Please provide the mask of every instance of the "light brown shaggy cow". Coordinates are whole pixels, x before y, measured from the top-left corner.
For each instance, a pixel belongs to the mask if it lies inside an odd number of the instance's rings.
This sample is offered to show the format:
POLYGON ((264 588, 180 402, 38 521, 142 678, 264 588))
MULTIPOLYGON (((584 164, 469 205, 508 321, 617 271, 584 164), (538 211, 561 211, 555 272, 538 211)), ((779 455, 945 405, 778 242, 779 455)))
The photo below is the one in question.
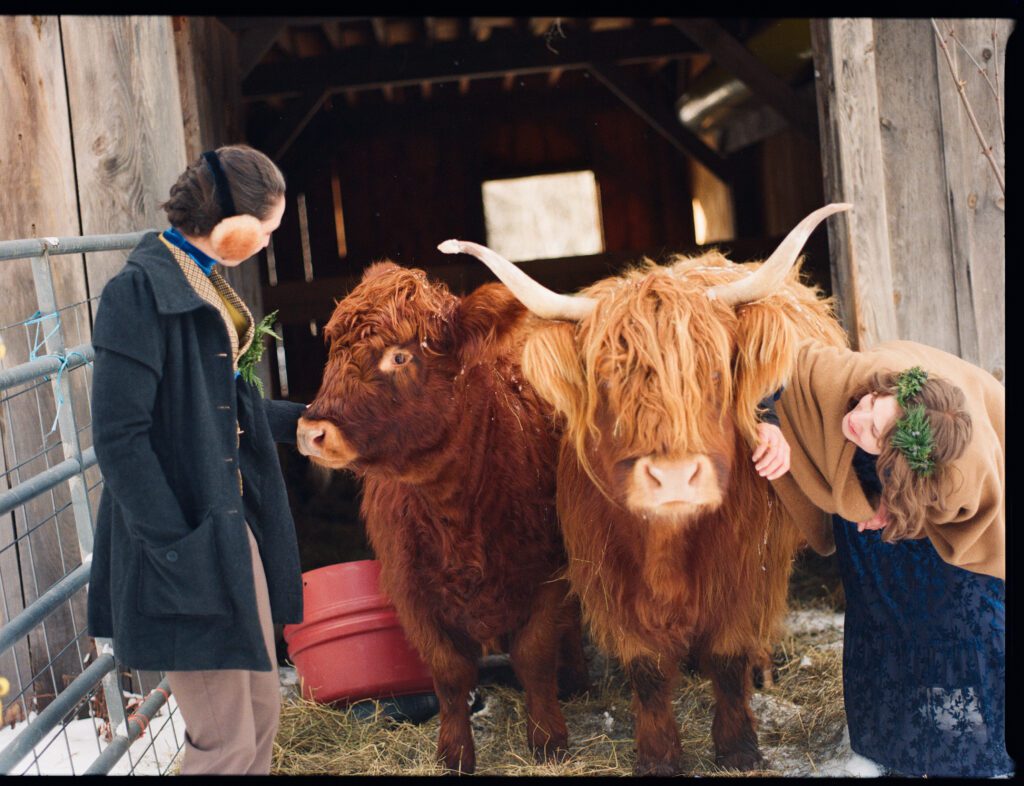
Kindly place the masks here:
POLYGON ((792 558, 802 539, 768 482, 757 475, 749 455, 756 436, 758 403, 787 380, 798 341, 811 337, 842 346, 846 337, 818 290, 801 283, 794 262, 812 228, 827 215, 850 206, 833 204, 807 217, 764 264, 735 265, 714 251, 695 258, 677 257, 665 267, 646 260, 639 268, 594 284, 574 298, 549 292, 491 250, 470 242, 446 241, 439 248, 447 253, 469 252, 484 261, 537 316, 568 321, 542 323, 525 343, 522 366, 527 378, 561 415, 565 426, 557 477, 557 507, 569 557, 568 575, 596 644, 620 658, 633 686, 638 775, 677 773, 681 749, 671 703, 680 660, 695 661, 712 680, 716 701, 712 732, 718 764, 748 770, 762 764, 750 703, 752 667, 770 648, 784 613, 792 558))

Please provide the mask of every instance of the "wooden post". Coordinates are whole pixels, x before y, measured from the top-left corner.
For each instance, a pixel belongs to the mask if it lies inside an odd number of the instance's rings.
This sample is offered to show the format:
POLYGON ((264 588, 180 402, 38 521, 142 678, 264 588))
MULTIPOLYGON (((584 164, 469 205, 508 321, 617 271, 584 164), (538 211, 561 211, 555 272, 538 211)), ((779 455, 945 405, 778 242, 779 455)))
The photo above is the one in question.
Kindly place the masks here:
POLYGON ((811 24, 812 45, 818 82, 818 106, 826 202, 853 202, 853 211, 835 216, 828 222, 833 281, 840 316, 851 337, 851 344, 861 349, 898 337, 889 246, 884 166, 881 147, 873 27, 870 19, 812 19, 811 24))

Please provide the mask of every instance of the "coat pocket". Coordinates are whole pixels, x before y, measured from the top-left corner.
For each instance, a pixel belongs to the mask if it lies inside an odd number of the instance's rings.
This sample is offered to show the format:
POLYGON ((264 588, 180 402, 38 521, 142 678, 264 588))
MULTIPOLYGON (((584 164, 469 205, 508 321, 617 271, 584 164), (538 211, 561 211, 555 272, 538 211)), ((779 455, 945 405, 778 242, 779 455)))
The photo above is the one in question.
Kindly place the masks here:
POLYGON ((222 578, 223 568, 218 557, 214 517, 213 512, 208 512, 198 527, 187 535, 171 543, 155 548, 142 543, 138 595, 138 610, 148 617, 198 617, 230 615, 231 607, 222 578))

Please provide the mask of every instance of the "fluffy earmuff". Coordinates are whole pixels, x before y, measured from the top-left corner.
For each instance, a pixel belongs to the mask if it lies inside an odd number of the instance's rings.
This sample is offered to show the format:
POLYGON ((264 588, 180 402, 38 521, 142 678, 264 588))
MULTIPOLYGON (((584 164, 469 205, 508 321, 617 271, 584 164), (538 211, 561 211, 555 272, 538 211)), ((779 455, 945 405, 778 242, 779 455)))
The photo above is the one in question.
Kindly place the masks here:
POLYGON ((262 223, 254 216, 246 214, 239 214, 223 219, 211 230, 210 241, 216 257, 228 262, 239 262, 247 259, 259 251, 262 246, 262 223))

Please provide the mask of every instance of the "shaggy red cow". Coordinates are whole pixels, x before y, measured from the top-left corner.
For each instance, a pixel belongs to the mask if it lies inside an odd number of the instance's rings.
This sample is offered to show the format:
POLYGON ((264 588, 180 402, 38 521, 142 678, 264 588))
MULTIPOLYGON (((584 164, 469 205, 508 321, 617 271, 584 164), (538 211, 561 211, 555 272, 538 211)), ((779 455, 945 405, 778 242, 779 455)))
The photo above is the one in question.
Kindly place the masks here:
POLYGON ((491 250, 472 243, 446 240, 441 251, 472 253, 486 263, 539 316, 570 321, 541 323, 526 342, 522 362, 525 375, 561 415, 565 425, 557 476, 557 507, 570 560, 568 573, 595 642, 621 659, 633 687, 638 774, 677 773, 681 746, 671 703, 680 660, 695 661, 712 680, 716 702, 712 731, 717 763, 748 770, 762 763, 750 704, 751 669, 769 648, 785 610, 788 578, 801 535, 767 481, 757 475, 749 455, 756 436, 758 402, 785 382, 798 340, 815 335, 826 343, 845 344, 845 335, 816 289, 801 284, 793 264, 810 231, 826 215, 849 206, 828 206, 806 218, 764 264, 735 265, 715 251, 660 267, 649 261, 622 276, 601 280, 574 298, 549 292, 491 250))
POLYGON ((567 732, 556 694, 556 668, 570 693, 586 686, 578 602, 566 600, 565 553, 556 517, 554 475, 559 436, 549 407, 522 376, 518 362, 526 325, 534 320, 504 285, 487 284, 461 300, 420 272, 383 261, 368 268, 360 284, 338 304, 324 332, 330 347, 321 389, 299 424, 298 449, 320 465, 353 470, 365 480, 361 510, 374 551, 381 563, 381 584, 394 604, 406 634, 431 669, 440 703, 439 759, 450 769, 473 773, 476 763, 467 700, 477 680, 477 659, 487 649, 507 650, 526 695, 529 744, 538 757, 560 755, 566 748, 567 732))

